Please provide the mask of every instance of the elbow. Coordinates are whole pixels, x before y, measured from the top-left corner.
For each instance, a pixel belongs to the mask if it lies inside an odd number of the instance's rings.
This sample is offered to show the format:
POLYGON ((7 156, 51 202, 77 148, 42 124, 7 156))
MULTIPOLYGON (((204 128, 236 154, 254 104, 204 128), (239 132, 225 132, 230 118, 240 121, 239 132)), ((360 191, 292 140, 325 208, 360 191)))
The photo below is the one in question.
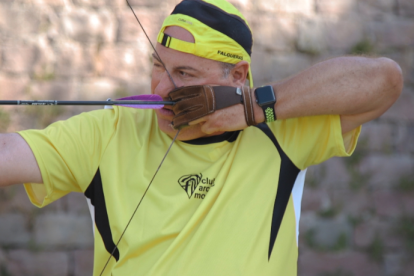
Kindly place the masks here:
POLYGON ((401 67, 394 61, 388 58, 379 58, 380 66, 382 74, 382 80, 381 85, 386 97, 393 103, 397 100, 401 93, 403 88, 403 75, 401 67))

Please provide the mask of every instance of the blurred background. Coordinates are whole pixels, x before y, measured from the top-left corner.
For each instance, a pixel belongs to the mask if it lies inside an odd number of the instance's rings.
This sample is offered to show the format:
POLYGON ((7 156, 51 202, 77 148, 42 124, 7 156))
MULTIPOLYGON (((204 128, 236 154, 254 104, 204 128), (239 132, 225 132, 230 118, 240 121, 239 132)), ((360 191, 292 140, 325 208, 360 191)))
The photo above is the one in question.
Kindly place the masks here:
MULTIPOLYGON (((300 276, 412 276, 414 269, 414 0, 230 0, 244 14, 252 27, 255 40, 252 61, 255 86, 290 76, 320 61, 333 57, 347 55, 385 56, 396 60, 403 69, 405 81, 404 91, 395 105, 380 118, 365 125, 355 155, 345 159, 334 158, 323 164, 309 168, 304 194, 300 230, 300 251, 298 263, 300 276)), ((129 95, 150 93, 151 47, 124 0, 0 0, 0 99, 103 100, 129 95)), ((0 189, 0 276, 19 275, 59 276, 92 275, 93 255, 92 223, 83 194, 72 194, 43 209, 32 207, 22 186, 0 189)), ((0 132, 10 132, 30 128, 42 128, 55 121, 67 118, 80 112, 97 108, 63 107, 4 107, 0 108, 0 132)), ((129 0, 153 42, 165 16, 171 12, 179 0, 129 0)))

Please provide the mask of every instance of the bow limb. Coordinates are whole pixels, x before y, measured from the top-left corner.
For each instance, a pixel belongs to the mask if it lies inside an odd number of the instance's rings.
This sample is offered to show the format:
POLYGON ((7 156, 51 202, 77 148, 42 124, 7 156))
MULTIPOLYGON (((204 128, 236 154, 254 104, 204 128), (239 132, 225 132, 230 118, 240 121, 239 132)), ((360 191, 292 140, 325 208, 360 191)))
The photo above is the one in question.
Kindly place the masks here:
POLYGON ((134 11, 128 0, 126 0, 127 4, 131 10, 140 26, 144 33, 146 37, 154 51, 154 52, 157 56, 160 62, 166 71, 171 81, 175 88, 177 88, 177 87, 172 77, 167 69, 165 65, 155 48, 145 30, 138 17, 134 11))
MULTIPOLYGON (((162 165, 172 146, 176 140, 180 132, 178 129, 170 145, 162 159, 157 169, 151 179, 144 193, 138 203, 127 224, 122 232, 121 236, 120 237, 114 247, 109 257, 100 274, 101 275, 103 274, 111 258, 115 252, 124 235, 136 213, 137 212, 139 207, 148 191, 151 185, 162 165)), ((154 51, 158 57, 162 64, 175 88, 177 88, 170 74, 165 65, 162 61, 155 48, 151 42, 146 32, 137 16, 134 11, 128 0, 126 0, 127 4, 133 13, 140 26, 146 36, 154 51)))

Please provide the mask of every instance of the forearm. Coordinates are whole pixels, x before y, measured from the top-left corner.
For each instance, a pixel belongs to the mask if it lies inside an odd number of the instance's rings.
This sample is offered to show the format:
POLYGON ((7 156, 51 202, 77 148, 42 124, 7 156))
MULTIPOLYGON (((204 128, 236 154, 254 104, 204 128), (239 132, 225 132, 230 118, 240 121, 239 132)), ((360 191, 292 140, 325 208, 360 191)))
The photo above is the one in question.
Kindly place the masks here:
POLYGON ((42 179, 40 171, 35 158, 29 146, 23 138, 18 134, 13 133, 11 134, 0 134, 0 187, 15 184, 26 182, 42 183, 42 179))
MULTIPOLYGON (((400 67, 391 60, 384 58, 375 59, 360 57, 342 57, 321 62, 290 78, 273 84, 277 99, 275 106, 277 119, 285 119, 297 117, 318 115, 337 114, 344 116, 358 116, 362 123, 379 116, 393 104, 400 94, 402 87, 402 79, 400 67), (367 114, 367 116, 360 116, 362 114, 367 114)), ((257 105, 255 109, 256 121, 260 122, 264 121, 263 113, 257 105)))

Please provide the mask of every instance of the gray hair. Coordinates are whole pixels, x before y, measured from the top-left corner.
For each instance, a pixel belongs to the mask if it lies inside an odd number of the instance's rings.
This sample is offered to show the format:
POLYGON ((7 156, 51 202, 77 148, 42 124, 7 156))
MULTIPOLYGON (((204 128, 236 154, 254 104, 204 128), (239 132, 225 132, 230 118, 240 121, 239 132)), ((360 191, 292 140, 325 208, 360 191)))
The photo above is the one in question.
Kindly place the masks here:
POLYGON ((223 75, 221 76, 225 79, 228 78, 229 75, 231 71, 235 66, 235 64, 233 64, 217 61, 219 62, 222 69, 223 75))

